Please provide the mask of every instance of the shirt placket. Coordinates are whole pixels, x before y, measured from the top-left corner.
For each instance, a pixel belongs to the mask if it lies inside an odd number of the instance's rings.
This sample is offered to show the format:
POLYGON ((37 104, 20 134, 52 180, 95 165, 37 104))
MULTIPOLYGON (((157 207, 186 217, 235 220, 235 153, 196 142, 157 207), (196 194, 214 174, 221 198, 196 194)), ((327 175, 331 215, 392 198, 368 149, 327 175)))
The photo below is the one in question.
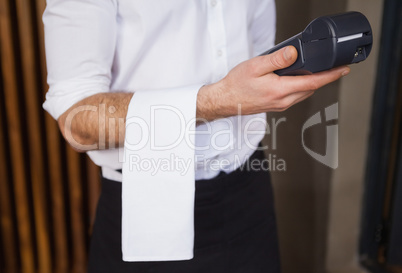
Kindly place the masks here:
POLYGON ((226 75, 228 71, 227 54, 228 54, 227 49, 226 34, 224 22, 223 1, 221 0, 207 0, 208 14, 208 29, 211 41, 212 50, 213 70, 213 81, 218 81, 226 75))

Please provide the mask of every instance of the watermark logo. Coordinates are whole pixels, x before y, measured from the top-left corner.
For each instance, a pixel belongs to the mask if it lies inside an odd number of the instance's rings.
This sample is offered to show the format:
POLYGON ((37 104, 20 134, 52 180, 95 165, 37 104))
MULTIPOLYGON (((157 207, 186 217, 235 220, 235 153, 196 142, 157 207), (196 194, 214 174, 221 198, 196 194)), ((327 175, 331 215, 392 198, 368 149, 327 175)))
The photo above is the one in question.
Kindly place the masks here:
MULTIPOLYGON (((150 108, 150 118, 149 122, 139 117, 134 116, 129 118, 115 117, 116 106, 108 107, 104 104, 97 105, 87 105, 78 107, 67 116, 65 124, 65 136, 73 147, 79 150, 111 149, 124 146, 126 150, 133 151, 134 156, 129 159, 132 164, 132 169, 146 170, 156 174, 159 169, 169 171, 173 169, 185 174, 189 167, 188 160, 175 156, 152 159, 138 156, 135 152, 147 147, 152 151, 170 152, 172 148, 182 144, 194 149, 196 157, 194 158, 197 169, 203 168, 213 170, 217 166, 218 170, 228 168, 229 165, 241 166, 244 161, 240 158, 227 160, 228 151, 233 151, 232 156, 239 151, 245 151, 244 145, 248 147, 248 151, 265 150, 268 160, 267 168, 271 171, 287 171, 285 159, 276 156, 276 152, 278 144, 278 128, 287 124, 287 119, 283 117, 266 119, 260 116, 249 117, 241 115, 241 104, 238 108, 238 115, 217 121, 218 125, 196 118, 186 120, 180 110, 166 105, 156 105, 150 108), (74 139, 71 128, 76 115, 80 115, 84 113, 95 115, 98 120, 98 127, 92 139, 93 143, 89 143, 81 138, 74 139), (176 123, 179 129, 168 135, 163 132, 158 133, 158 124, 163 122, 176 123), (224 157, 208 156, 208 149, 214 153, 226 153, 224 157), (261 139, 265 137, 264 147, 259 147, 255 139, 261 139), (125 138, 125 130, 135 131, 129 138, 125 138), (196 134, 199 141, 195 139, 196 134), (199 127, 195 128, 199 122, 199 127)), ((338 102, 325 108, 323 116, 320 111, 310 117, 303 125, 301 131, 301 140, 304 150, 317 161, 333 169, 338 168, 338 125, 333 124, 338 118, 338 102), (320 154, 306 145, 305 138, 306 131, 320 124, 326 124, 326 149, 325 154, 320 154)), ((123 149, 118 149, 118 158, 122 163, 126 160, 123 154, 123 149)))
MULTIPOLYGON (((302 145, 306 152, 316 160, 321 163, 335 170, 338 166, 338 125, 326 125, 326 151, 324 155, 322 155, 312 150, 306 146, 305 141, 304 134, 306 130, 314 126, 323 122, 322 119, 321 114, 322 113, 318 112, 310 117, 304 124, 302 128, 302 145)), ((338 119, 338 102, 325 108, 325 121, 327 122, 338 119)))

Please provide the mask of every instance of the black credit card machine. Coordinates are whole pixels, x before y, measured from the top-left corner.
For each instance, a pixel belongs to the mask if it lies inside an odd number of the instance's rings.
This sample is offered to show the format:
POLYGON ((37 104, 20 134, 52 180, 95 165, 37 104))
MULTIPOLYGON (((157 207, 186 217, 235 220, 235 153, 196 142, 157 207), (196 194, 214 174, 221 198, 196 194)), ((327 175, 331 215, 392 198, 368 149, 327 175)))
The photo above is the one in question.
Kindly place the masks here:
POLYGON ((306 27, 304 31, 285 41, 275 46, 261 55, 270 54, 286 46, 292 45, 298 50, 298 57, 294 64, 287 68, 275 71, 279 75, 304 75, 326 70, 336 67, 360 62, 366 59, 370 53, 372 46, 372 32, 370 24, 366 17, 362 14, 358 12, 348 12, 340 14, 320 17, 315 19, 306 27))

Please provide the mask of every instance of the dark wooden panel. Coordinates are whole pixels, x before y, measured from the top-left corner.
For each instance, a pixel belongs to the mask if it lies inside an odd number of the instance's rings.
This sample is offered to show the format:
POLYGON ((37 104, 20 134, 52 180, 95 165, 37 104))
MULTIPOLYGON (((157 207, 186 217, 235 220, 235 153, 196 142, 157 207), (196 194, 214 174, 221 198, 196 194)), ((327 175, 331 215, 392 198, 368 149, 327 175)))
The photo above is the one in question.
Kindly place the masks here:
POLYGON ((49 236, 47 221, 47 212, 46 210, 47 204, 45 196, 46 191, 45 186, 44 161, 43 153, 44 149, 42 140, 43 134, 40 117, 42 110, 39 103, 42 97, 42 92, 38 88, 38 80, 37 75, 38 65, 38 59, 35 50, 34 25, 32 24, 35 20, 32 16, 32 6, 33 2, 29 0, 15 0, 18 23, 18 29, 20 46, 20 50, 22 73, 21 77, 22 79, 24 95, 24 103, 21 103, 25 109, 25 117, 28 135, 25 140, 28 142, 29 162, 30 167, 34 220, 36 235, 36 255, 38 259, 38 272, 51 273, 51 266, 49 236))
POLYGON ((72 235, 71 233, 72 247, 72 273, 84 273, 86 266, 86 248, 85 244, 86 240, 86 232, 82 215, 84 211, 83 206, 82 181, 82 167, 80 155, 70 147, 67 147, 68 168, 70 200, 71 208, 70 206, 71 227, 72 235))
POLYGON ((87 168, 87 180, 86 178, 88 185, 88 213, 90 217, 88 234, 89 233, 90 234, 92 230, 93 223, 95 218, 96 208, 100 194, 100 170, 98 166, 96 166, 87 156, 86 160, 87 168))
POLYGON ((7 130, 7 126, 5 123, 5 112, 3 82, 0 74, 0 235, 2 244, 0 245, 3 261, 0 265, 0 272, 3 268, 4 272, 12 273, 16 273, 18 268, 18 259, 17 246, 14 241, 16 237, 15 230, 16 229, 13 214, 13 200, 10 188, 12 180, 10 173, 9 154, 7 147, 8 140, 6 134, 7 130))
POLYGON ((18 248, 21 256, 21 273, 31 273, 35 272, 34 249, 32 238, 32 224, 30 221, 31 217, 29 207, 30 207, 27 188, 27 171, 24 147, 23 132, 21 112, 20 105, 21 93, 19 81, 18 64, 18 60, 19 52, 16 52, 17 44, 16 37, 12 34, 15 34, 15 18, 13 2, 11 1, 2 0, 0 3, 1 15, 1 51, 2 69, 4 84, 6 113, 7 117, 9 146, 11 153, 12 175, 14 179, 13 184, 16 202, 15 207, 18 224, 17 228, 19 239, 19 244, 18 248))
MULTIPOLYGON (((67 179, 63 174, 63 161, 61 149, 64 149, 64 144, 56 122, 49 114, 44 114, 45 127, 46 151, 48 175, 50 180, 49 185, 51 196, 51 213, 50 217, 52 222, 52 239, 55 259, 53 263, 54 267, 54 272, 61 273, 67 273, 69 269, 70 264, 68 244, 66 209, 66 200, 63 188, 63 184, 67 183, 67 179)), ((36 20, 38 44, 39 49, 37 53, 38 55, 40 67, 40 84, 42 91, 42 97, 43 99, 48 88, 46 81, 46 74, 47 76, 44 45, 44 36, 42 19, 42 15, 46 5, 46 0, 36 0, 36 20)))
POLYGON ((86 272, 88 244, 100 190, 99 177, 99 169, 83 154, 78 154, 66 144, 59 131, 57 123, 41 107, 48 87, 46 83, 46 69, 43 26, 41 19, 47 0, 0 0, 0 52, 2 88, 0 107, 0 118, 0 244, 4 251, 0 251, 0 271, 4 268, 6 273, 73 273, 86 272))

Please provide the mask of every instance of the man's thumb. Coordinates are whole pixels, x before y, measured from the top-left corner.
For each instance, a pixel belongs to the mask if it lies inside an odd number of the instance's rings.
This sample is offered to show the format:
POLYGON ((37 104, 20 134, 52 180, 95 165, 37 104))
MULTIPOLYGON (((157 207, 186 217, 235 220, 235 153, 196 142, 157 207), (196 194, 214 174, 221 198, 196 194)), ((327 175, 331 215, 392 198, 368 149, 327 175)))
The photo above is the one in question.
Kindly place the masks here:
POLYGON ((266 56, 268 60, 267 61, 267 69, 270 72, 288 67, 294 63, 296 61, 298 53, 295 47, 293 46, 287 46, 266 56))

